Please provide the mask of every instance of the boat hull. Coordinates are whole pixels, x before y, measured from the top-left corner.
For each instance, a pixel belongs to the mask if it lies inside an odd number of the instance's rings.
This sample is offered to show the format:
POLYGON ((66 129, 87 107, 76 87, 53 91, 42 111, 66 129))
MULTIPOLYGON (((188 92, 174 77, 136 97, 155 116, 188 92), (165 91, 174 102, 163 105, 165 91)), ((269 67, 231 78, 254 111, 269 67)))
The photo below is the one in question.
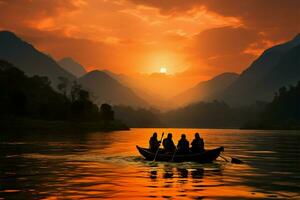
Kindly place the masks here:
MULTIPOLYGON (((173 161, 174 162, 185 162, 189 161, 203 163, 208 163, 212 162, 217 159, 220 155, 223 150, 224 152, 224 148, 222 147, 220 147, 215 149, 209 150, 204 151, 206 152, 196 154, 190 153, 191 154, 177 155, 175 154, 173 161)), ((154 160, 155 154, 155 152, 153 152, 149 151, 149 149, 136 146, 136 147, 141 155, 147 160, 154 160)), ((168 162, 172 161, 173 154, 168 154, 164 153, 160 150, 158 154, 157 153, 156 161, 164 161, 168 162)))

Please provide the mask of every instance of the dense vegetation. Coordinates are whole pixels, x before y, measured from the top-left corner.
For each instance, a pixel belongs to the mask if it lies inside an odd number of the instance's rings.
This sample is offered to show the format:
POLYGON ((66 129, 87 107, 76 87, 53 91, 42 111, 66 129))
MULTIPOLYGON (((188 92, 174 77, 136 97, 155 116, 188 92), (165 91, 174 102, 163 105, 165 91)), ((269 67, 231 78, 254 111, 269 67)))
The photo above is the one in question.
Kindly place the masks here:
POLYGON ((129 106, 125 106, 117 105, 119 106, 114 106, 113 109, 115 111, 115 115, 117 119, 120 119, 129 126, 132 127, 162 127, 163 125, 160 118, 160 112, 156 110, 152 109, 134 108, 133 108, 129 106))
POLYGON ((13 120, 28 119, 33 120, 56 121, 76 122, 76 124, 89 122, 89 123, 94 122, 93 126, 99 129, 113 129, 117 127, 121 129, 126 128, 122 123, 114 121, 114 112, 109 104, 102 104, 100 108, 90 100, 89 92, 82 89, 80 85, 75 82, 70 84, 67 79, 60 78, 60 84, 58 84, 58 90, 62 92, 60 93, 52 89, 49 79, 46 77, 35 76, 31 77, 26 76, 23 72, 5 61, 0 61, 0 117, 1 121, 6 123, 6 127, 13 120), (95 126, 96 123, 100 126, 95 126))
POLYGON ((116 118, 120 119, 124 122, 131 127, 179 127, 202 128, 239 128, 248 121, 257 118, 267 103, 261 102, 257 102, 253 105, 240 107, 236 108, 231 107, 223 102, 215 101, 213 102, 200 102, 181 108, 163 113, 157 111, 152 109, 135 109, 131 107, 125 106, 114 106, 113 108, 116 114, 116 118))
POLYGON ((276 93, 274 98, 272 102, 267 105, 265 109, 261 114, 256 120, 252 120, 245 124, 244 128, 267 129, 300 129, 300 82, 299 80, 296 86, 290 86, 288 90, 286 87, 281 87, 277 93, 276 93))
POLYGON ((257 116, 264 107, 265 103, 261 102, 257 102, 253 105, 240 107, 236 108, 231 107, 224 102, 216 101, 211 102, 200 102, 193 104, 187 106, 173 111, 168 112, 163 115, 163 120, 167 126, 176 127, 184 127, 221 128, 239 128, 243 124, 250 119, 256 118, 257 116))
POLYGON ((249 106, 231 107, 224 102, 219 101, 207 102, 200 102, 183 107, 178 109, 163 113, 160 113, 156 111, 141 109, 134 109, 130 107, 126 107, 118 106, 114 108, 118 117, 119 118, 126 121, 131 127, 169 127, 212 128, 234 128, 257 129, 300 129, 300 80, 296 86, 290 86, 289 88, 283 87, 276 93, 273 101, 269 103, 261 102, 257 102, 249 106))

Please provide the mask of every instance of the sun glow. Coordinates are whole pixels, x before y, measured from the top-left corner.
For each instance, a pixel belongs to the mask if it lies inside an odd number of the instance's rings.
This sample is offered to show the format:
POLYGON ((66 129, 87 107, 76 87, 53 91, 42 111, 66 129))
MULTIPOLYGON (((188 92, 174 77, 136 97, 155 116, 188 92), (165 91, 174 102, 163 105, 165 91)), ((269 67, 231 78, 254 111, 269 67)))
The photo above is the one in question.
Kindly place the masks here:
POLYGON ((167 73, 167 68, 165 67, 161 67, 160 69, 160 73, 165 74, 167 73))

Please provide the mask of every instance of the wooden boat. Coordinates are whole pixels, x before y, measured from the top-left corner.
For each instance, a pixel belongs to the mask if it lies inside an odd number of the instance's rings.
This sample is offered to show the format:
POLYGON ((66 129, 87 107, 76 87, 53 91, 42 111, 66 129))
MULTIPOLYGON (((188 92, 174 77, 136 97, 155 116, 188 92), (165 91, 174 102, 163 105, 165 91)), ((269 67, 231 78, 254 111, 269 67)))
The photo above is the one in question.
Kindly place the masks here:
MULTIPOLYGON (((215 149, 210 150, 206 150, 206 151, 202 153, 176 154, 175 155, 173 161, 174 162, 181 162, 190 161, 202 163, 208 163, 212 162, 217 159, 220 155, 223 150, 224 152, 224 147, 220 147, 215 149)), ((136 146, 136 147, 141 155, 147 160, 154 160, 155 154, 155 152, 151 152, 148 148, 141 148, 143 147, 136 146)), ((158 155, 157 153, 156 161, 165 161, 169 162, 172 160, 173 154, 168 154, 164 153, 162 149, 160 149, 158 155)))

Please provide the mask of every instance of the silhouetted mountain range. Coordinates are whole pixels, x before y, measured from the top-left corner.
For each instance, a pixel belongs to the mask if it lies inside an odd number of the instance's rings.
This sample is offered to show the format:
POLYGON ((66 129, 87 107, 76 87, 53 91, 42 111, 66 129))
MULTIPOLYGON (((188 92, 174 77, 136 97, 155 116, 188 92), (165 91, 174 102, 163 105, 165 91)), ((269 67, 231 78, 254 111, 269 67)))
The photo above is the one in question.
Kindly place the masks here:
POLYGON ((30 76, 36 75, 48 77, 52 84, 53 88, 56 89, 59 82, 58 77, 66 77, 71 81, 76 80, 76 77, 83 76, 77 80, 85 87, 89 89, 96 98, 98 103, 103 102, 108 102, 114 104, 130 105, 136 107, 144 107, 148 106, 148 103, 139 97, 130 89, 126 87, 110 76, 103 72, 97 71, 93 71, 87 74, 83 66, 71 58, 65 58, 59 61, 59 64, 52 58, 36 49, 30 44, 24 41, 11 32, 7 31, 0 31, 0 59, 8 61, 30 76))
POLYGON ((77 78, 82 76, 87 73, 87 72, 84 67, 73 59, 69 57, 65 57, 58 61, 59 65, 67 71, 77 77, 77 78))
POLYGON ((292 40, 286 43, 275 46, 267 50, 248 68, 239 76, 231 76, 228 82, 218 81, 221 76, 217 77, 209 81, 202 83, 180 95, 178 101, 186 97, 190 102, 199 101, 196 103, 192 103, 184 107, 167 112, 163 114, 162 121, 169 127, 239 127, 246 123, 245 128, 272 129, 299 129, 299 105, 300 107, 299 94, 300 82, 294 87, 287 89, 283 86, 295 85, 300 79, 300 34, 292 40), (211 96, 219 100, 211 102, 211 96), (226 86, 222 87, 222 83, 230 83, 226 86), (220 91, 212 88, 220 88, 217 86, 221 86, 220 91), (274 94, 281 88, 279 91, 274 98, 274 94), (274 99, 271 103, 261 102, 264 101, 269 102, 274 99), (200 102, 205 100, 210 102, 200 102))
POLYGON ((148 103, 139 97, 129 88, 124 86, 119 82, 106 73, 98 70, 94 70, 86 74, 78 79, 80 84, 85 88, 89 90, 96 98, 96 102, 101 103, 108 103, 116 105, 127 105, 135 107, 147 107, 148 103))
MULTIPOLYGON (((240 75, 233 73, 225 73, 217 76, 207 81, 201 82, 192 88, 186 91, 166 102, 160 96, 153 93, 136 78, 121 74, 116 74, 110 71, 94 71, 87 73, 79 63, 70 58, 65 58, 59 61, 60 65, 50 57, 34 48, 33 46, 17 37, 15 34, 7 31, 0 31, 0 58, 13 64, 18 68, 30 76, 36 75, 43 76, 47 76, 51 81, 55 89, 58 82, 58 77, 66 77, 71 80, 77 80, 82 86, 90 91, 98 105, 102 103, 108 103, 116 105, 123 105, 135 107, 149 107, 155 105, 160 108, 164 105, 171 106, 174 102, 178 105, 188 105, 181 109, 171 111, 168 116, 173 117, 172 125, 179 118, 187 121, 190 120, 187 116, 198 117, 189 113, 197 110, 196 114, 205 110, 209 107, 213 110, 218 107, 230 112, 233 107, 243 106, 247 110, 244 105, 252 105, 257 101, 271 101, 276 91, 282 86, 295 85, 300 79, 300 35, 296 36, 293 40, 273 47, 268 49, 256 60, 240 75), (204 103, 203 101, 210 102, 216 99, 220 103, 204 103), (78 80, 74 75, 79 76, 82 75, 78 80), (73 75, 63 68, 68 69, 73 75), (146 100, 151 103, 147 103, 146 100)), ((132 109, 122 109, 123 113, 129 112, 132 109)), ((263 106, 258 105, 259 109, 263 106)), ((143 110, 138 112, 145 113, 143 110)))
POLYGON ((268 49, 243 72, 237 80, 232 83, 224 92, 219 94, 218 98, 225 101, 234 106, 241 105, 249 104, 255 102, 256 100, 265 101, 271 101, 273 97, 275 92, 281 87, 287 85, 294 85, 300 78, 300 34, 290 41, 273 47, 268 49))
POLYGON ((172 98, 172 101, 176 102, 178 106, 179 105, 185 105, 201 101, 209 101, 213 100, 218 97, 216 96, 221 93, 236 80, 239 76, 238 74, 234 73, 223 73, 207 81, 204 81, 199 83, 195 86, 188 90, 172 98))
POLYGON ((13 33, 8 31, 0 31, 0 59, 5 60, 11 63, 21 70, 25 72, 29 76, 37 75, 42 76, 47 76, 50 80, 55 89, 58 82, 58 77, 60 76, 65 77, 73 81, 75 78, 74 76, 59 66, 54 59, 43 53, 39 51, 30 44, 22 40, 13 33))

